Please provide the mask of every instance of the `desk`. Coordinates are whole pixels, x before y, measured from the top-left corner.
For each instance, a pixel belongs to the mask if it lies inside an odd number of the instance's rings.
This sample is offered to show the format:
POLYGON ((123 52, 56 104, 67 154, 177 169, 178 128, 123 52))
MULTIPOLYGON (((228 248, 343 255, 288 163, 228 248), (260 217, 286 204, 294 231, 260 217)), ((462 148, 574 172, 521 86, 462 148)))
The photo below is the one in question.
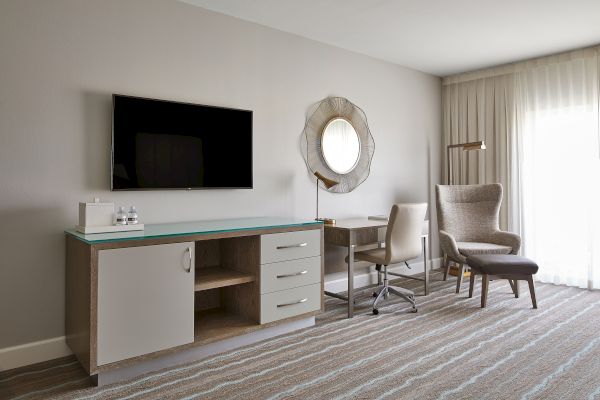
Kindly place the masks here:
MULTIPOLYGON (((325 225, 324 234, 324 243, 347 248, 348 256, 348 291, 347 297, 332 292, 324 291, 326 295, 338 298, 348 302, 348 318, 352 318, 354 311, 354 251, 357 246, 372 244, 376 243, 380 246, 379 233, 379 228, 387 228, 387 221, 381 220, 370 220, 366 218, 356 218, 352 219, 343 219, 337 220, 335 225, 325 225)), ((425 274, 424 278, 395 274, 397 276, 423 281, 425 295, 428 294, 429 273, 427 263, 428 221, 424 221, 424 228, 421 236, 422 240, 424 269, 425 274)))

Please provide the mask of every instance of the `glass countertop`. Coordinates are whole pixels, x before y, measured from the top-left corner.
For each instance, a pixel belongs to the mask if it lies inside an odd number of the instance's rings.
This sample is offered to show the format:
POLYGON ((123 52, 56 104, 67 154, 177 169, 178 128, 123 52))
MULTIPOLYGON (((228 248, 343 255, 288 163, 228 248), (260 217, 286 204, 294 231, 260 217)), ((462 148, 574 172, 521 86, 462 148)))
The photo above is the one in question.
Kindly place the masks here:
POLYGON ((251 230, 289 227, 311 225, 321 225, 323 222, 311 220, 303 220, 281 217, 256 217, 251 218, 193 221, 185 222, 154 224, 145 224, 145 229, 140 231, 116 232, 108 233, 86 234, 78 232, 74 229, 65 230, 65 233, 73 236, 89 244, 93 244, 131 240, 137 240, 153 238, 184 236, 251 230))

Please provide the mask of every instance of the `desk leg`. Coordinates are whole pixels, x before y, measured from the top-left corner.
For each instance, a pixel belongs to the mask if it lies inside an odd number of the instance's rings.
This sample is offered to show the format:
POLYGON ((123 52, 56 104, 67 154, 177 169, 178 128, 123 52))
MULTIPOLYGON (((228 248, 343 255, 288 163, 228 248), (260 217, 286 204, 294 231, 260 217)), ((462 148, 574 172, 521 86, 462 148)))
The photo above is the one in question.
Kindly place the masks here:
POLYGON ((424 236, 422 239, 423 254, 424 268, 424 293, 426 297, 428 294, 429 274, 429 270, 427 260, 427 237, 424 236))
POLYGON ((352 230, 349 235, 348 254, 348 291, 347 295, 348 299, 348 319, 353 317, 354 296, 353 292, 354 286, 354 248, 353 241, 354 233, 352 230))

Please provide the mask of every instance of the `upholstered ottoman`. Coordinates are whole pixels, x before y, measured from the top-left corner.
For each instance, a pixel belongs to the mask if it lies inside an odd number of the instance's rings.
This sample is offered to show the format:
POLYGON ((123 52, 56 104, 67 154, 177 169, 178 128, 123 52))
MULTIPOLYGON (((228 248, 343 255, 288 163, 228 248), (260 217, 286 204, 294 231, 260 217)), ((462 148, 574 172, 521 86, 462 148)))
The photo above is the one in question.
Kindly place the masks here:
POLYGON ((525 280, 528 282, 533 308, 537 309, 533 276, 538 270, 538 265, 533 261, 527 258, 515 255, 505 254, 485 254, 469 256, 466 261, 471 270, 469 294, 470 299, 472 297, 476 275, 482 275, 482 284, 481 307, 486 307, 489 282, 490 278, 508 279, 516 298, 520 297, 519 296, 518 280, 525 280))

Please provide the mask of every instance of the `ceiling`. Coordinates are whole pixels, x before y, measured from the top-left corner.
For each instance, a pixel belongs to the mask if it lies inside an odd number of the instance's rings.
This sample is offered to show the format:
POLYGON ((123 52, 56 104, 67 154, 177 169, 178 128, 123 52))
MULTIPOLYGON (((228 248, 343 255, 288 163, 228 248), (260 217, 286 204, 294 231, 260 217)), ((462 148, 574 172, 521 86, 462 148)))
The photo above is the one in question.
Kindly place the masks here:
POLYGON ((444 76, 592 45, 600 43, 600 0, 181 0, 187 3, 294 34, 439 76, 444 76))

